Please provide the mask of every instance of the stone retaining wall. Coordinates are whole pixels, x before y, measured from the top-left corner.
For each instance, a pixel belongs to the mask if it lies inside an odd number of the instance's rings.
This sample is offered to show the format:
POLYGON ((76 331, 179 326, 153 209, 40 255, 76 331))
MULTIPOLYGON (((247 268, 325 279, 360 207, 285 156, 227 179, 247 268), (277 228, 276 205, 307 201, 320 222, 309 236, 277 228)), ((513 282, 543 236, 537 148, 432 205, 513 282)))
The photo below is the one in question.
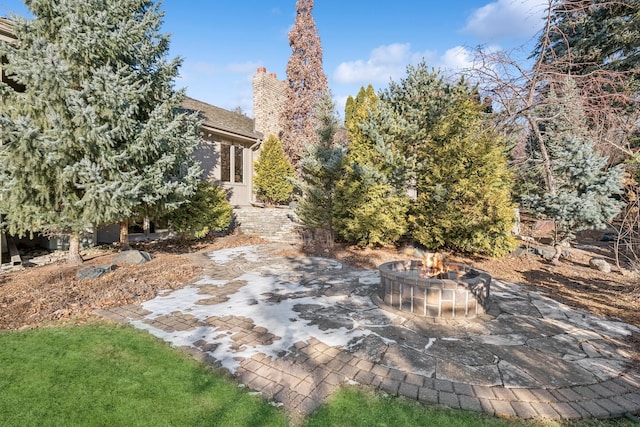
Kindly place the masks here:
POLYGON ((293 210, 287 207, 277 208, 243 207, 234 209, 234 228, 245 234, 260 237, 272 241, 292 243, 302 243, 306 241, 308 234, 307 229, 299 220, 293 210))

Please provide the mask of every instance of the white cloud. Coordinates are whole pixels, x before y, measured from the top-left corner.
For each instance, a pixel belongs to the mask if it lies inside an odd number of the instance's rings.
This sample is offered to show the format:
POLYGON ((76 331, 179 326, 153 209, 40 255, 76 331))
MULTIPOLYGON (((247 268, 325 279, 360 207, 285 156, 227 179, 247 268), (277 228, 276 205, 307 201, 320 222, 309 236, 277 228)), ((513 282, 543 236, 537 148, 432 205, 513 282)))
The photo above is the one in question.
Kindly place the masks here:
POLYGON ((550 0, 496 0, 474 11, 462 31, 474 35, 485 42, 508 38, 518 38, 529 39, 542 28, 542 19, 550 0))
POLYGON ((439 68, 446 70, 459 70, 473 68, 474 63, 473 61, 472 52, 467 48, 460 46, 456 46, 446 51, 439 59, 439 68))
POLYGON ((407 65, 417 62, 423 58, 427 59, 434 56, 432 52, 416 53, 411 53, 411 47, 409 43, 395 43, 393 44, 380 46, 372 50, 368 60, 356 60, 339 64, 333 74, 333 79, 338 83, 348 84, 351 83, 383 83, 387 82, 391 79, 397 79, 405 73, 407 65))

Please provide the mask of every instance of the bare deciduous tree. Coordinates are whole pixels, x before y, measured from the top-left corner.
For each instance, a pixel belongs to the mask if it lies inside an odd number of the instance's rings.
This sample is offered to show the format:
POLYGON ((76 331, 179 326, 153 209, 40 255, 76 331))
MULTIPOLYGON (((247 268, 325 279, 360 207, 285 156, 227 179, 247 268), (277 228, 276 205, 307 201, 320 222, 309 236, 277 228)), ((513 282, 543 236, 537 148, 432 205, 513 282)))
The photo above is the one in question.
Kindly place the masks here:
MULTIPOLYGON (((577 95, 572 97, 576 109, 583 110, 587 125, 588 139, 595 141, 597 150, 608 157, 611 165, 636 157, 633 148, 633 135, 637 132, 640 115, 637 108, 640 71, 637 66, 628 66, 639 61, 637 53, 640 35, 630 42, 606 32, 627 31, 620 25, 637 26, 633 19, 638 9, 637 0, 549 0, 535 49, 528 63, 514 58, 515 51, 507 52, 478 49, 473 74, 480 85, 498 105, 497 111, 502 129, 519 136, 518 143, 512 153, 514 162, 525 176, 531 172, 527 167, 539 168, 537 174, 544 183, 544 192, 554 198, 559 189, 554 174, 554 160, 545 135, 547 126, 567 117, 556 117, 559 110, 551 104, 562 98, 570 79, 577 95), (632 19, 614 19, 628 14, 632 19), (538 156, 533 162, 533 152, 538 156), (551 92, 560 95, 552 97, 551 92)), ((581 123, 574 123, 576 129, 586 127, 581 123)))

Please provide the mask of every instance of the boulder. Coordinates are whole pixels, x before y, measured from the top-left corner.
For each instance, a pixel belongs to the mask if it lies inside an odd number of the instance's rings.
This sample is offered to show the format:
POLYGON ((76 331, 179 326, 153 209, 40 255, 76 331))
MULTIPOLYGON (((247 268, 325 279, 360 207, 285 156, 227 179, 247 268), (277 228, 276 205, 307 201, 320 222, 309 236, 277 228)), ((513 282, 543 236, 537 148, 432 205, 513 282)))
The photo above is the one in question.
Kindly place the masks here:
POLYGON ((114 264, 109 264, 102 266, 88 266, 81 268, 77 271, 76 277, 79 279, 91 279, 98 278, 116 269, 118 267, 114 264))
POLYGON ((556 251, 554 247, 546 246, 542 247, 536 247, 535 250, 536 254, 540 256, 546 260, 550 260, 554 258, 556 251))
POLYGON ((148 252, 136 250, 127 250, 119 253, 113 260, 114 263, 137 264, 142 264, 147 262, 151 260, 152 256, 148 252))
POLYGON ((589 265, 590 267, 599 271, 607 273, 611 272, 611 267, 609 263, 604 259, 599 257, 594 257, 589 260, 589 265))

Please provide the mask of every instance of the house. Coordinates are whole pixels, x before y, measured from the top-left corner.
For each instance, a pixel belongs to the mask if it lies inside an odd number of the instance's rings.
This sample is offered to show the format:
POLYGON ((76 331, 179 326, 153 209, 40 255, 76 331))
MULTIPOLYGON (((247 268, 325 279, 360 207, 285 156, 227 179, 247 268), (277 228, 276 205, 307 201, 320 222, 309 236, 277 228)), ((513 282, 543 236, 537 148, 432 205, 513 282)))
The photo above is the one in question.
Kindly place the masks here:
POLYGON ((263 140, 272 134, 279 135, 281 131, 280 118, 286 102, 286 82, 278 80, 275 73, 267 73, 265 67, 260 67, 254 75, 252 84, 253 90, 254 119, 248 117, 243 114, 223 109, 189 97, 185 98, 182 104, 183 108, 199 113, 203 121, 201 130, 203 141, 194 153, 195 158, 200 162, 204 171, 203 179, 220 184, 228 193, 230 202, 234 207, 251 206, 255 201, 255 194, 253 190, 253 166, 259 155, 259 149, 263 140))
POLYGON ((254 120, 242 114, 230 111, 187 97, 181 105, 184 109, 198 113, 203 121, 201 127, 202 141, 195 151, 194 156, 201 164, 203 171, 202 179, 219 184, 227 191, 229 202, 234 206, 249 206, 253 200, 253 163, 256 159, 263 135, 254 129, 254 120))

